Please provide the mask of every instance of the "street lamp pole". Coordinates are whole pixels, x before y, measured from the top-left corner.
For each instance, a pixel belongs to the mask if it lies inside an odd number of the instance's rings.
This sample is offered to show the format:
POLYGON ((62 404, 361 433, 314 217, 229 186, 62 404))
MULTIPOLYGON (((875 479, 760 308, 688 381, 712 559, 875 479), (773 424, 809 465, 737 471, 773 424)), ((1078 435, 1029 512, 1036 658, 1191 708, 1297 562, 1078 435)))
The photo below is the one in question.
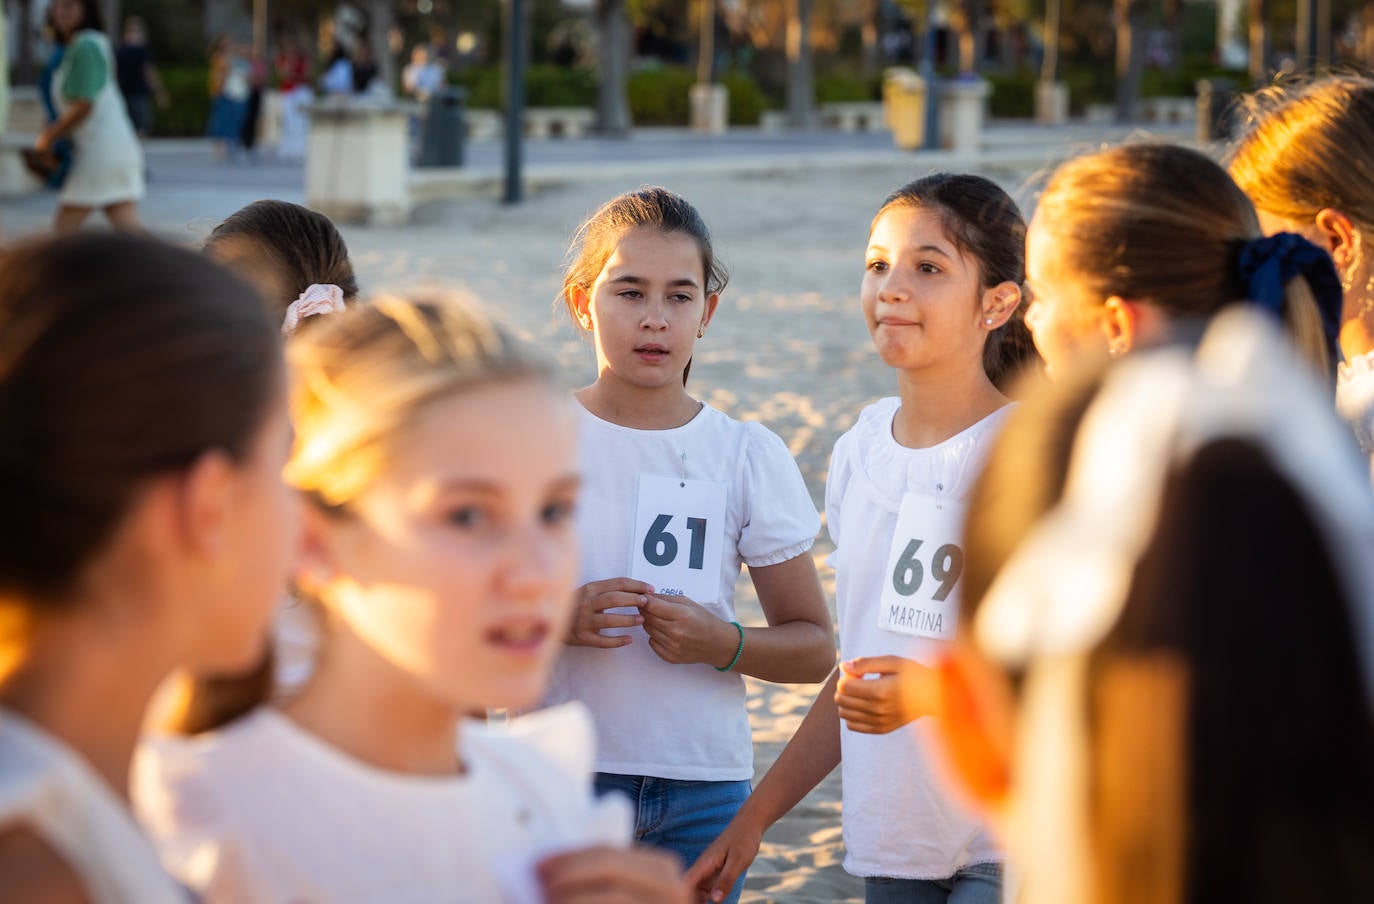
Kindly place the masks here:
POLYGON ((938 78, 935 65, 936 43, 936 33, 938 26, 938 0, 926 0, 926 19, 923 36, 922 56, 919 72, 925 83, 926 94, 924 136, 923 147, 928 150, 939 148, 938 123, 938 78))
POLYGON ((506 38, 506 101, 504 134, 505 170, 503 201, 509 205, 523 201, 522 171, 523 141, 522 127, 525 98, 525 69, 524 0, 506 0, 505 6, 507 17, 505 32, 506 38))
POLYGON ((267 26, 268 0, 254 0, 253 7, 253 46, 255 56, 262 61, 266 61, 267 45, 267 26))

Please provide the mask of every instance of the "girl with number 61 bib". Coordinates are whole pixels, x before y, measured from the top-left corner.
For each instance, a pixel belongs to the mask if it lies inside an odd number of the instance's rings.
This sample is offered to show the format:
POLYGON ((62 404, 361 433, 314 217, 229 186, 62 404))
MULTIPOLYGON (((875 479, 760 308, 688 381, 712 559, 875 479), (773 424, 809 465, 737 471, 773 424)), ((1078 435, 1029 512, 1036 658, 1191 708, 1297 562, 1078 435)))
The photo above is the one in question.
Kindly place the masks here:
POLYGON ((616 197, 599 209, 577 232, 562 295, 576 323, 593 334, 599 371, 596 381, 579 391, 584 488, 578 519, 582 578, 574 620, 551 685, 551 703, 578 699, 592 710, 599 736, 598 791, 619 790, 636 804, 638 841, 672 850, 688 865, 719 835, 749 793, 753 754, 742 675, 780 682, 820 682, 834 665, 833 631, 810 552, 820 522, 798 469, 782 440, 758 423, 739 423, 688 394, 685 384, 694 348, 712 320, 727 276, 714 255, 706 226, 692 205, 663 188, 645 188, 616 197), (742 627, 733 607, 734 586, 742 564, 747 564, 769 627, 742 627))
POLYGON ((826 510, 832 540, 842 661, 795 735, 726 832, 689 871, 688 881, 715 902, 756 856, 763 833, 843 761, 845 870, 865 879, 867 902, 995 904, 1001 900, 1001 854, 984 827, 950 798, 930 758, 932 704, 923 699, 921 673, 937 663, 954 632, 964 555, 961 537, 965 501, 1009 404, 998 388, 1032 353, 1022 314, 1024 223, 1013 201, 998 186, 979 176, 938 174, 911 183, 889 196, 871 224, 861 291, 862 311, 881 360, 897 372, 899 396, 871 404, 836 444, 827 481, 826 510))

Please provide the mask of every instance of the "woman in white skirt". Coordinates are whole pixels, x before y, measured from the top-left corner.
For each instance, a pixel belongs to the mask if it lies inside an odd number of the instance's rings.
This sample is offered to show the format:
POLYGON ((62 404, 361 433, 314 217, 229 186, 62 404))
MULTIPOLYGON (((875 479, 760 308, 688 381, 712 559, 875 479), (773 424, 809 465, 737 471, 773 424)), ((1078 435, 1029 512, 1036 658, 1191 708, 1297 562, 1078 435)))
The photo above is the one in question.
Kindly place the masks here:
POLYGON ((73 164, 60 193, 54 227, 58 234, 77 230, 95 208, 102 210, 114 228, 129 231, 141 230, 136 203, 144 196, 144 165, 142 152, 114 78, 113 54, 108 40, 102 31, 96 0, 52 0, 52 18, 59 38, 67 48, 54 80, 54 97, 60 114, 37 138, 36 151, 46 152, 60 139, 69 138, 74 146, 73 164))

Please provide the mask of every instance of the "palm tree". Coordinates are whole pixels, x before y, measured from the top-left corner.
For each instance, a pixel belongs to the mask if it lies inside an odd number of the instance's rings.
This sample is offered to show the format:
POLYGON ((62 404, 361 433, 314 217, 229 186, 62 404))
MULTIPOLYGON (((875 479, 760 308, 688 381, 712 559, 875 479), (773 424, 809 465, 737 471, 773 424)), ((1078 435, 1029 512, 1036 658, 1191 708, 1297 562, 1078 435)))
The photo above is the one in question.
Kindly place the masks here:
POLYGON ((1249 69, 1251 80, 1257 86, 1266 81, 1268 77, 1269 37, 1267 24, 1268 6, 1267 0, 1249 0, 1249 69))
POLYGON ((787 17, 786 48, 788 63, 787 106, 789 126, 795 129, 806 128, 811 125, 814 93, 813 84, 813 65, 811 45, 811 20, 813 0, 787 0, 787 17))
POLYGON ((598 131, 605 135, 619 137, 628 135, 631 125, 627 86, 629 72, 630 26, 625 0, 597 0, 594 13, 599 43, 600 82, 598 91, 597 124, 598 131))
POLYGON ((1145 30, 1143 26, 1144 12, 1144 0, 1115 0, 1116 38, 1116 118, 1118 122, 1127 123, 1135 120, 1143 75, 1145 30))

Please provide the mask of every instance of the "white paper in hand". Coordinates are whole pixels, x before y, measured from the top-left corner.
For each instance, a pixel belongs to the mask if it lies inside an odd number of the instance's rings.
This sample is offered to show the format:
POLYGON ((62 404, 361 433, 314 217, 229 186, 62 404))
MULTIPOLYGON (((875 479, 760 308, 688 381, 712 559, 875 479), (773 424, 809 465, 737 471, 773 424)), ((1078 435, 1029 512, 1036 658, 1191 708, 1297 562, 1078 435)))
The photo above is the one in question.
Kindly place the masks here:
POLYGON ((892 632, 941 640, 954 639, 959 605, 959 586, 965 559, 962 547, 962 533, 967 505, 954 500, 908 493, 903 498, 888 558, 878 616, 879 627, 892 632))
POLYGON ((721 482, 644 475, 640 478, 633 534, 631 540, 629 577, 652 585, 659 594, 685 596, 698 603, 707 604, 718 602, 726 506, 726 487, 721 482))

